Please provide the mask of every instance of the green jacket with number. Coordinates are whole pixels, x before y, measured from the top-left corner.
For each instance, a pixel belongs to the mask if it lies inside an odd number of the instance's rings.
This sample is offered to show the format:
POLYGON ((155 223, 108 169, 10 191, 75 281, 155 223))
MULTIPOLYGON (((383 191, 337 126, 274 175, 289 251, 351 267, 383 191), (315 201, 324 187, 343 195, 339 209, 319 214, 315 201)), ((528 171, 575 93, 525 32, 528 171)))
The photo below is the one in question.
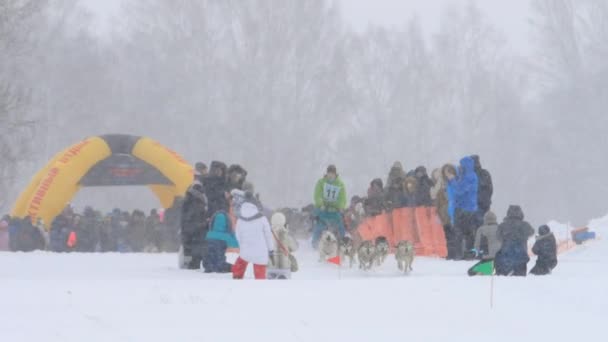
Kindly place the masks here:
POLYGON ((334 181, 330 181, 323 177, 316 184, 314 195, 314 199, 315 207, 320 209, 338 211, 346 209, 346 190, 342 181, 337 177, 334 181))

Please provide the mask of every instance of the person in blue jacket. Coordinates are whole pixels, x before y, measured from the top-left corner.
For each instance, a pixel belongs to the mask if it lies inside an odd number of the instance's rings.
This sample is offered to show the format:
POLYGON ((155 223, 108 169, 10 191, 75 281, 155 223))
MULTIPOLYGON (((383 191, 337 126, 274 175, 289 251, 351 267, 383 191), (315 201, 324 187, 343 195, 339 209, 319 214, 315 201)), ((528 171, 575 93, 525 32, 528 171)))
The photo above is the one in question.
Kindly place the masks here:
MULTIPOLYGON (((464 251, 471 251, 474 247, 474 243, 477 229, 478 193, 478 188, 479 184, 477 175, 475 171, 475 160, 471 157, 466 157, 460 160, 461 171, 453 189, 454 193, 455 204, 454 223, 455 229, 462 233, 464 241, 464 251)), ((473 259, 474 255, 471 253, 466 253, 464 258, 473 259)))
POLYGON ((456 198, 456 190, 458 178, 458 170, 452 164, 447 164, 442 168, 442 172, 446 186, 447 208, 447 213, 449 218, 450 224, 444 227, 448 252, 447 259, 450 260, 461 260, 463 256, 463 235, 461 230, 455 224, 456 198))
POLYGON ((206 247, 205 258, 203 258, 203 266, 205 273, 230 273, 232 270, 232 265, 226 261, 226 250, 229 248, 239 248, 238 243, 235 235, 232 231, 231 222, 225 211, 218 211, 212 218, 210 222, 210 228, 205 237, 206 243, 206 247))

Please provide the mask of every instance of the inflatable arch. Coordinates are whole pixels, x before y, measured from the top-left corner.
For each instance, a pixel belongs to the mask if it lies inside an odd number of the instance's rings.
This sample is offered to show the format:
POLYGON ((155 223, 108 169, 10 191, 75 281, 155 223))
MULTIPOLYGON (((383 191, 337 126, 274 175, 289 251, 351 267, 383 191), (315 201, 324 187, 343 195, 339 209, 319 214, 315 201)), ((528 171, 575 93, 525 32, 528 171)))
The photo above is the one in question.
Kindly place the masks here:
POLYGON ((193 167, 175 152, 149 138, 127 135, 113 134, 102 136, 90 137, 69 147, 56 155, 38 172, 16 201, 10 216, 23 218, 29 215, 32 219, 41 218, 48 230, 53 220, 63 209, 81 187, 147 185, 157 197, 164 208, 171 207, 176 197, 184 194, 193 180, 193 167))

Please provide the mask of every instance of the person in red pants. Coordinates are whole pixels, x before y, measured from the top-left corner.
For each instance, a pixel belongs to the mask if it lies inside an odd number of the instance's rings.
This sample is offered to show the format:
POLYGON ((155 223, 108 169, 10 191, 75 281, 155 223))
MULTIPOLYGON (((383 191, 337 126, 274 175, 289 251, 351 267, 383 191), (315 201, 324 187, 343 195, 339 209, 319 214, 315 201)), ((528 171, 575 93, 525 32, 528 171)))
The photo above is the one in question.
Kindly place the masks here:
POLYGON ((235 231, 240 250, 240 255, 233 266, 232 271, 234 279, 242 279, 249 263, 253 263, 255 279, 266 279, 266 266, 274 252, 274 246, 272 234, 268 220, 259 210, 257 206, 251 202, 247 200, 247 196, 252 197, 251 194, 246 194, 246 202, 242 204, 236 225, 235 231))

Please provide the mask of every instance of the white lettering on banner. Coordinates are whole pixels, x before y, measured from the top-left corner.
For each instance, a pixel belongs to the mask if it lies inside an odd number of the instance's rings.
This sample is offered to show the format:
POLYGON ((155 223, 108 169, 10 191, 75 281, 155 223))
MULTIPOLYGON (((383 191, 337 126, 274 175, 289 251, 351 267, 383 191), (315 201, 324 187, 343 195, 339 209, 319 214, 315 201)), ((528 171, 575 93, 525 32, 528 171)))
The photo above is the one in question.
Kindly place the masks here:
POLYGON ((326 202, 334 203, 337 202, 341 189, 339 186, 336 186, 328 183, 324 183, 323 197, 326 202))

